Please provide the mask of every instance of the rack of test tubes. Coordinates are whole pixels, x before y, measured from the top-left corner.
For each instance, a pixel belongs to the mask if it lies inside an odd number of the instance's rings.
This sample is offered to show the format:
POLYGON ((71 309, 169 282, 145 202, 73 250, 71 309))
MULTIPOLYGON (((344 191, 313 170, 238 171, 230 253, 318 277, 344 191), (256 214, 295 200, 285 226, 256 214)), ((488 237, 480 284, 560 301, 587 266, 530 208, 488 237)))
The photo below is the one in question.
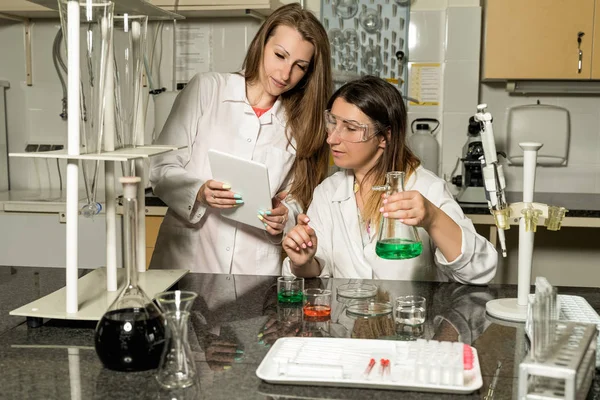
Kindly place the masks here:
POLYGON ((556 337, 553 348, 543 359, 536 359, 534 354, 530 353, 520 365, 519 370, 519 399, 564 399, 569 400, 584 399, 589 391, 595 372, 596 349, 598 332, 595 325, 573 322, 557 321, 555 332, 556 337))
POLYGON ((531 341, 531 349, 527 357, 519 366, 519 399, 576 399, 585 398, 588 392, 595 373, 598 331, 596 325, 573 321, 561 321, 557 319, 564 315, 561 311, 561 307, 557 291, 544 277, 537 277, 535 284, 535 295, 529 298, 529 305, 526 329, 531 341))
POLYGON ((441 342, 433 340, 400 341, 384 340, 292 337, 279 339, 268 352, 256 371, 258 377, 270 383, 375 388, 427 392, 470 393, 482 387, 482 379, 476 349, 462 343, 441 342))

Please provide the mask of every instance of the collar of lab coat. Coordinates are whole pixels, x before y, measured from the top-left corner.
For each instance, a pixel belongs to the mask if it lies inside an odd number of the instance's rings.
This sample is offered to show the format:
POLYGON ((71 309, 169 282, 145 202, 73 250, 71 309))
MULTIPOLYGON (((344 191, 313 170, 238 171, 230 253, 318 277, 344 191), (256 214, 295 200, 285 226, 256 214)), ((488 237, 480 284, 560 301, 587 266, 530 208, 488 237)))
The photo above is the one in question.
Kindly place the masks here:
POLYGON ((353 187, 354 179, 354 175, 352 171, 346 170, 345 177, 341 183, 337 188, 331 200, 333 202, 341 202, 346 201, 350 199, 354 196, 353 187))
MULTIPOLYGON (((246 105, 244 112, 248 114, 255 114, 246 96, 246 81, 242 73, 234 73, 230 74, 224 91, 223 102, 240 102, 246 105)), ((270 110, 261 116, 260 119, 262 123, 271 123, 275 121, 285 128, 286 120, 285 111, 281 104, 281 99, 278 98, 270 110)))

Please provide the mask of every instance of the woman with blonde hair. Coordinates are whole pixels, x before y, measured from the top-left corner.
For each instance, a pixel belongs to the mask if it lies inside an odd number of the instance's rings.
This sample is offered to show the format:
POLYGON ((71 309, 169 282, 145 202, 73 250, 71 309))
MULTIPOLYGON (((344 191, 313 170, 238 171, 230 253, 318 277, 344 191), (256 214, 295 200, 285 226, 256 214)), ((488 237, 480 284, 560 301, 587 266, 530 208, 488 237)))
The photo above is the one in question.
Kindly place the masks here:
POLYGON ((332 88, 329 44, 325 30, 313 14, 304 10, 297 4, 290 4, 279 8, 267 18, 250 44, 241 73, 209 73, 196 75, 178 96, 157 142, 187 147, 152 160, 150 180, 155 193, 169 208, 160 229, 150 268, 185 268, 196 272, 280 275, 281 236, 289 219, 295 220, 294 216, 310 203, 313 190, 326 175, 328 155, 325 124, 321 116, 332 88), (212 177, 207 155, 210 148, 264 164, 268 170, 273 206, 271 210, 258 210, 258 217, 265 226, 263 230, 222 217, 220 211, 244 205, 242 196, 226 183, 215 181, 212 177))
POLYGON ((445 181, 421 166, 419 160, 405 144, 407 115, 402 96, 395 87, 379 78, 366 76, 341 87, 332 97, 324 114, 328 135, 327 139, 335 164, 344 169, 323 181, 316 189, 307 214, 298 216, 298 225, 289 232, 282 244, 289 258, 284 261, 284 273, 307 277, 324 276, 351 278, 417 280, 451 280, 463 283, 482 284, 489 282, 496 274, 497 254, 492 244, 476 232, 472 222, 464 214, 452 196, 445 181), (411 259, 391 260, 379 258, 376 254, 377 231, 382 215, 418 228, 423 250, 419 256, 411 259), (376 185, 383 185, 388 171, 403 171, 406 175, 406 191, 384 196, 370 189, 376 185))

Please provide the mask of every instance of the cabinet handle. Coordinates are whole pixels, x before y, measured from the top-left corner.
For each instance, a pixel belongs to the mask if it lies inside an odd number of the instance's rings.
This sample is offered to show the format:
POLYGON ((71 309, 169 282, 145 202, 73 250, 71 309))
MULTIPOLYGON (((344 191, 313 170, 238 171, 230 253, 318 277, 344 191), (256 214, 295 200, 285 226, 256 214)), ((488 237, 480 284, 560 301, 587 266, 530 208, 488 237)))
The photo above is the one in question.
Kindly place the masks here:
POLYGON ((583 53, 580 47, 581 47, 582 37, 583 37, 585 33, 583 32, 578 32, 577 36, 578 50, 578 73, 579 75, 582 71, 582 61, 583 53))

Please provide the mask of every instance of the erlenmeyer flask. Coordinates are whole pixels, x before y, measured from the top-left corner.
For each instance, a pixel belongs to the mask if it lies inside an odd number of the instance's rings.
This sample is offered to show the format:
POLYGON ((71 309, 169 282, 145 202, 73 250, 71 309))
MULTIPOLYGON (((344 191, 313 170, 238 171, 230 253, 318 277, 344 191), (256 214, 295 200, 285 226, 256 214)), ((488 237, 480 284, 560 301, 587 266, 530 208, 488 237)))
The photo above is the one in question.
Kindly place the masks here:
MULTIPOLYGON (((416 257, 420 255, 422 251, 422 244, 417 231, 416 227, 407 225, 401 222, 397 219, 382 217, 379 228, 378 239, 376 245, 376 254, 380 257, 386 259, 408 259, 416 257)), ((405 173, 398 171, 387 172, 386 179, 386 185, 383 187, 386 191, 388 195, 404 191, 404 183, 405 173)), ((381 190, 381 188, 375 187, 374 190, 381 190)))
POLYGON ((127 273, 127 281, 125 287, 109 308, 97 325, 95 336, 95 349, 104 366, 112 370, 127 371, 141 371, 156 368, 159 364, 165 340, 165 326, 163 317, 159 310, 138 285, 135 250, 137 225, 137 186, 141 179, 137 177, 124 177, 120 179, 124 188, 123 203, 124 213, 123 224, 124 246, 124 262, 127 273))
POLYGON ((196 293, 189 291, 177 291, 164 292, 157 295, 156 299, 165 316, 167 331, 166 342, 156 377, 159 384, 164 387, 169 389, 189 387, 195 383, 196 373, 196 369, 194 359, 187 338, 188 330, 189 312, 197 295, 196 293))

